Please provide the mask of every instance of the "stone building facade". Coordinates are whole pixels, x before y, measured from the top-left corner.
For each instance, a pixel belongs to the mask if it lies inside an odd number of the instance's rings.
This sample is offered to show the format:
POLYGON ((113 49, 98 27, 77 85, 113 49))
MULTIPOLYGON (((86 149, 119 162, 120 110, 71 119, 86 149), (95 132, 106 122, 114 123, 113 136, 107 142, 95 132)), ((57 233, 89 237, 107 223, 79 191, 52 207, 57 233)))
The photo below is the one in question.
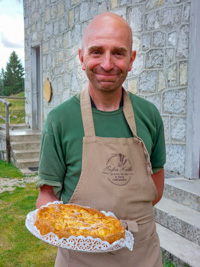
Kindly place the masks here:
POLYGON ((166 171, 183 175, 189 178, 198 177, 199 152, 199 144, 197 132, 200 132, 200 125, 196 120, 200 114, 196 97, 200 99, 198 85, 200 81, 198 71, 199 65, 192 71, 193 62, 199 57, 195 51, 200 40, 196 35, 198 19, 198 11, 200 12, 199 0, 63 0, 24 0, 25 42, 25 60, 26 122, 33 128, 41 129, 49 111, 53 108, 81 90, 82 86, 87 82, 86 74, 82 71, 78 56, 78 50, 80 46, 83 32, 89 21, 97 14, 108 11, 119 14, 127 20, 133 30, 133 47, 138 53, 132 69, 124 85, 126 89, 154 103, 162 115, 165 129, 167 156, 166 171), (44 100, 43 89, 47 76, 51 83, 53 95, 50 103, 44 100), (194 76, 190 82, 190 74, 194 76), (191 47, 195 50, 190 51, 191 47))

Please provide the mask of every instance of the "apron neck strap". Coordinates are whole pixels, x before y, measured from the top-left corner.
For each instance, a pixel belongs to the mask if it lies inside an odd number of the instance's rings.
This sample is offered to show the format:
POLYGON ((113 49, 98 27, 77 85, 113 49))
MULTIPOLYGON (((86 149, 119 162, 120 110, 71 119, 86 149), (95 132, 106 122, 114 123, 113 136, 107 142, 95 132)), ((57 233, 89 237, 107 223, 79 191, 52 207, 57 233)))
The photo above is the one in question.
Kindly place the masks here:
MULTIPOLYGON (((80 102, 82 119, 83 123, 84 133, 86 137, 90 137, 95 136, 95 131, 93 119, 91 103, 88 86, 86 86, 82 91, 80 97, 80 102)), ((123 111, 128 124, 132 132, 134 137, 137 137, 137 134, 135 120, 133 108, 130 100, 125 90, 123 88, 123 111)))

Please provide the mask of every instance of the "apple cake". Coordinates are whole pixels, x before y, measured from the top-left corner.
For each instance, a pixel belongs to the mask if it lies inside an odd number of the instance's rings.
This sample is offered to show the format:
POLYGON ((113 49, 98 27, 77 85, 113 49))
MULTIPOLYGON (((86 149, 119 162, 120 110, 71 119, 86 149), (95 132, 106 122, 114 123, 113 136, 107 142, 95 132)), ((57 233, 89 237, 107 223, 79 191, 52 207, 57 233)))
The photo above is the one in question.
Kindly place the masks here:
POLYGON ((116 218, 112 216, 107 216, 98 210, 92 208, 88 208, 73 204, 62 204, 49 204, 48 206, 42 207, 37 211, 35 225, 40 232, 42 236, 47 234, 51 232, 55 234, 60 238, 67 238, 71 236, 82 236, 86 237, 89 236, 95 238, 99 238, 103 241, 107 241, 111 244, 115 241, 125 238, 125 230, 121 222, 116 218))

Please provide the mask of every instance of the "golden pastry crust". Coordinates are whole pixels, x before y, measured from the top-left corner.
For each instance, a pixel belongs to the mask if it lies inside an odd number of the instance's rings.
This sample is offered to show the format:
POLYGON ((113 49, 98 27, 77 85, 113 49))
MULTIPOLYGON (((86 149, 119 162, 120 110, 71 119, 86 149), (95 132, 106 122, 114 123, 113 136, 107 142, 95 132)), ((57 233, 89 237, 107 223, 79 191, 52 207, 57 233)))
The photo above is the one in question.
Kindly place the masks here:
POLYGON ((115 241, 125 238, 125 230, 122 224, 119 220, 114 217, 105 215, 101 212, 95 209, 82 207, 78 205, 72 204, 51 204, 46 207, 42 207, 37 211, 36 218, 35 226, 40 230, 40 235, 45 235, 51 232, 55 233, 59 238, 67 238, 71 236, 83 236, 85 237, 90 236, 94 238, 100 238, 101 240, 109 242, 111 244, 115 241))

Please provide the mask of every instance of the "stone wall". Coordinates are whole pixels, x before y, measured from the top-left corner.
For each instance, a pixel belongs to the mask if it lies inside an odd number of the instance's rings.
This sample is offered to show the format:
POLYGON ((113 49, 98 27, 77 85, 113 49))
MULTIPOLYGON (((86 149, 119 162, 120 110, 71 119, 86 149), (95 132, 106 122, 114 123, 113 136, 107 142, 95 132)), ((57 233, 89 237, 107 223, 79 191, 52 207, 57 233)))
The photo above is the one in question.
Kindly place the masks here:
POLYGON ((31 124, 31 46, 40 45, 41 49, 42 88, 47 77, 49 77, 53 91, 52 101, 48 103, 43 100, 42 104, 43 108, 42 119, 44 121, 49 111, 54 107, 67 99, 74 94, 79 91, 87 80, 85 74, 81 68, 78 57, 78 49, 81 43, 81 38, 84 30, 89 21, 96 15, 106 11, 110 11, 118 14, 124 17, 132 27, 133 33, 133 47, 137 52, 137 57, 124 85, 126 89, 141 96, 154 103, 161 113, 164 122, 165 130, 167 154, 167 162, 165 168, 167 171, 179 174, 184 174, 186 138, 186 118, 188 75, 189 36, 190 26, 190 0, 109 0, 105 1, 97 0, 86 1, 76 0, 24 0, 25 32, 25 65, 26 79, 25 83, 26 91, 26 122, 31 124))

